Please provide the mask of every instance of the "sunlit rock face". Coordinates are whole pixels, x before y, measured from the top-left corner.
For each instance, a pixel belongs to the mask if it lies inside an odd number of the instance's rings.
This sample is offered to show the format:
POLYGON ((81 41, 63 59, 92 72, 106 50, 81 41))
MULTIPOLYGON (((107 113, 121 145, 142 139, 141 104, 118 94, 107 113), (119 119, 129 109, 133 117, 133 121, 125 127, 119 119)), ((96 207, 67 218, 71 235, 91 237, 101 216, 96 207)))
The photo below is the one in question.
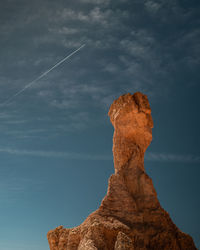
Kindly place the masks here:
POLYGON ((107 194, 103 200, 98 210, 92 213, 80 226, 70 229, 66 229, 60 226, 53 230, 49 231, 47 235, 49 243, 50 250, 139 250, 143 249, 162 250, 192 250, 196 248, 191 237, 180 231, 172 221, 169 215, 160 205, 151 179, 146 173, 144 167, 144 154, 152 139, 152 132, 153 124, 150 106, 147 97, 143 94, 138 92, 133 95, 129 94, 121 96, 116 100, 112 104, 109 111, 110 120, 114 127, 113 146, 113 152, 115 172, 109 179, 107 194))

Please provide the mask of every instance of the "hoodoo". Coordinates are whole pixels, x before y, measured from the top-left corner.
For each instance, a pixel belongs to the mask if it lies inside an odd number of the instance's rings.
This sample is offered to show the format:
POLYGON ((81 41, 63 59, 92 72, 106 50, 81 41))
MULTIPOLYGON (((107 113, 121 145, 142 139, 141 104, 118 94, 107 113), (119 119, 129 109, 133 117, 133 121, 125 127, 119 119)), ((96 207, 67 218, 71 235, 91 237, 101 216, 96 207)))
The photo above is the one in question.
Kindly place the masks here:
POLYGON ((190 236, 180 231, 172 221, 169 215, 161 206, 159 202, 151 179, 146 173, 144 167, 144 154, 152 139, 152 132, 153 124, 150 106, 146 95, 138 92, 133 95, 127 94, 121 96, 113 102, 108 113, 111 121, 114 127, 113 146, 113 152, 115 173, 109 179, 107 195, 104 198, 99 208, 94 212, 79 226, 71 229, 67 229, 60 226, 53 230, 49 231, 47 235, 49 243, 50 250, 148 250, 195 250, 196 248, 192 239, 190 236))

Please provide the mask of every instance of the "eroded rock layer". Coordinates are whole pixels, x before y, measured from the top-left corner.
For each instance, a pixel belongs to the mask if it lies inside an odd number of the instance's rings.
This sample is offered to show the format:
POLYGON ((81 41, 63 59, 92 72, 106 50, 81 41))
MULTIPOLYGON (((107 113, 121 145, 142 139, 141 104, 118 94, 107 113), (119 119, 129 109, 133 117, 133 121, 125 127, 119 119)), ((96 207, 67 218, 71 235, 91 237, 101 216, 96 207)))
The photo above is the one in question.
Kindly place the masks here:
POLYGON ((113 146, 113 152, 115 172, 110 178, 109 181, 107 194, 103 200, 99 209, 92 213, 80 226, 70 229, 66 229, 60 226, 53 230, 49 231, 47 235, 49 243, 50 250, 137 250, 141 249, 164 250, 192 250, 196 249, 192 239, 190 236, 180 231, 172 221, 169 215, 160 205, 151 179, 146 173, 144 167, 144 154, 152 139, 152 132, 153 124, 150 106, 147 97, 141 93, 138 92, 133 95, 129 94, 124 95, 115 100, 111 106, 109 112, 110 120, 114 127, 113 146))

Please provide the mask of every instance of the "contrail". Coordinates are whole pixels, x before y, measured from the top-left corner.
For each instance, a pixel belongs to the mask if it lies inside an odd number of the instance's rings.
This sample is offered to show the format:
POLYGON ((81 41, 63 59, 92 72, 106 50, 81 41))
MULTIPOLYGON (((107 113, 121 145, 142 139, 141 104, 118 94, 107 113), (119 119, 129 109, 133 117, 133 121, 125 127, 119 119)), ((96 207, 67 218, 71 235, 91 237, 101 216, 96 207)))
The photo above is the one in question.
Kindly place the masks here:
POLYGON ((50 72, 61 64, 72 56, 85 46, 85 44, 84 44, 81 46, 73 52, 57 63, 52 67, 38 77, 34 80, 29 83, 22 89, 8 99, 3 103, 1 104, 3 105, 8 103, 15 97, 19 95, 32 85, 36 82, 42 78, 50 72))

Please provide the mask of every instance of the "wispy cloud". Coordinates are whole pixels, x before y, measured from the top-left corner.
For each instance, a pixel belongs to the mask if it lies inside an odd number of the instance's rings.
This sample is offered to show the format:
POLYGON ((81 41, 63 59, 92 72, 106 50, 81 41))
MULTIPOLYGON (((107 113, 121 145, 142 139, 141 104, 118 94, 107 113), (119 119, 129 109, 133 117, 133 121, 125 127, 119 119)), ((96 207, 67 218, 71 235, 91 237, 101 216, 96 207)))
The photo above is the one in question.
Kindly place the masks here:
POLYGON ((145 6, 149 12, 154 14, 160 9, 161 5, 161 4, 155 1, 149 0, 148 0, 145 2, 145 6))
POLYGON ((65 158, 69 159, 78 160, 112 160, 112 157, 108 155, 103 155, 89 154, 70 152, 65 152, 49 151, 45 151, 29 150, 25 150, 9 148, 0 148, 0 152, 5 153, 12 154, 10 155, 28 156, 47 157, 65 158))
POLYGON ((149 161, 158 162, 168 162, 191 163, 200 163, 200 156, 190 155, 185 154, 185 155, 176 154, 158 153, 148 152, 150 153, 146 153, 145 158, 145 160, 149 161))
POLYGON ((64 27, 63 27, 59 29, 53 28, 49 28, 49 32, 52 32, 57 33, 63 35, 71 35, 76 33, 80 30, 74 28, 64 27))
MULTIPOLYGON (((7 153, 13 155, 26 156, 47 157, 60 158, 64 158, 72 160, 104 160, 102 161, 108 160, 112 160, 112 155, 98 154, 100 155, 88 153, 64 152, 56 151, 30 150, 18 149, 10 148, 6 148, 0 147, 0 152, 5 153, 7 153)), ((161 153, 157 153, 149 152, 145 154, 145 159, 146 161, 159 162, 170 162, 189 163, 200 163, 200 156, 190 155, 171 154, 161 153)))

